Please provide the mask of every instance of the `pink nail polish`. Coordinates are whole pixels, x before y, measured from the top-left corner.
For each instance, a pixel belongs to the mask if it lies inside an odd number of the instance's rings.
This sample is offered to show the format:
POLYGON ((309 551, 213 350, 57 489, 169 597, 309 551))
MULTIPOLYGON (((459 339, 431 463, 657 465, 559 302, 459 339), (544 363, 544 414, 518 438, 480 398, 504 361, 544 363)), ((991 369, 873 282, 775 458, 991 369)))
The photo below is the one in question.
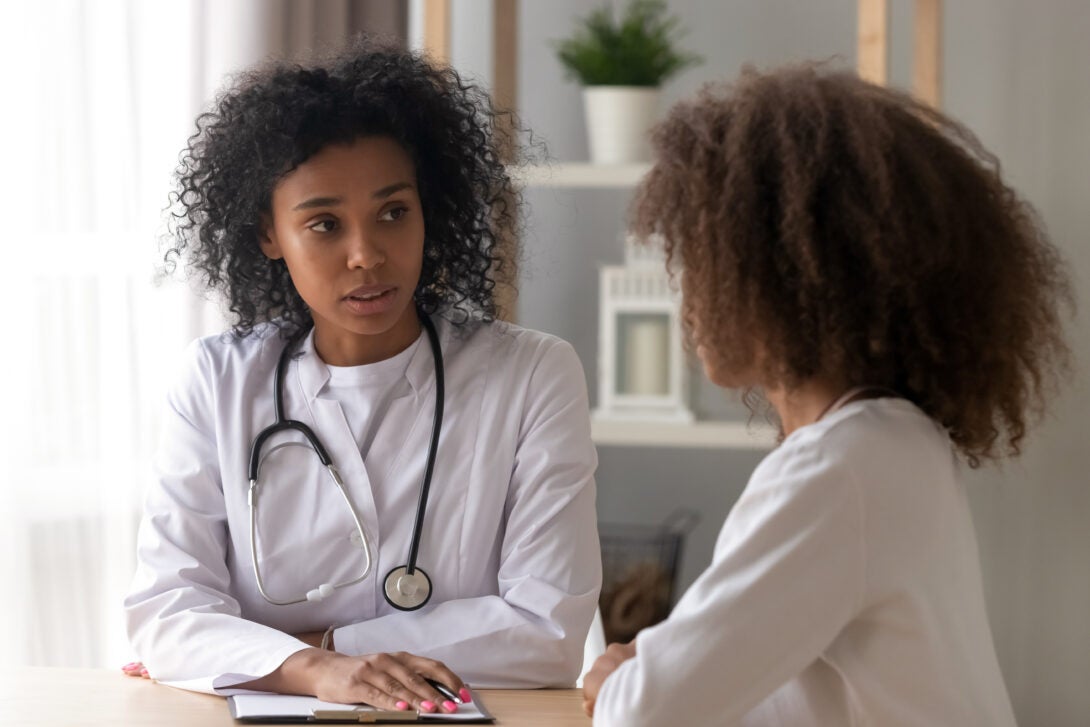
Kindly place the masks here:
POLYGON ((397 701, 395 707, 396 705, 397 710, 401 710, 403 711, 409 709, 409 704, 404 701, 397 701))
POLYGON ((457 711, 457 704, 449 700, 447 700, 442 703, 443 708, 448 712, 452 713, 457 711))
POLYGON ((459 695, 463 702, 472 702, 472 696, 469 690, 463 687, 459 692, 459 695))
POLYGON ((430 701, 424 700, 426 701, 421 702, 421 709, 426 712, 436 712, 436 705, 430 701))

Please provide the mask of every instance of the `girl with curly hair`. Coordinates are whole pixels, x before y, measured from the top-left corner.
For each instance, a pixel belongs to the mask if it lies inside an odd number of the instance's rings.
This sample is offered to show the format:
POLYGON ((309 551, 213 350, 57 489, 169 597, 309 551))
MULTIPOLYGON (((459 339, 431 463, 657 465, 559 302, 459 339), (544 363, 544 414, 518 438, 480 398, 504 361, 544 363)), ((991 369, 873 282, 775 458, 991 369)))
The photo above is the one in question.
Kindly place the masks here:
POLYGON ((762 393, 781 424, 782 443, 758 466, 723 526, 711 565, 681 599, 667 620, 608 650, 585 678, 586 707, 598 725, 668 724, 679 714, 692 723, 763 725, 1014 725, 1014 718, 989 631, 976 541, 960 469, 1020 452, 1026 433, 1069 363, 1060 313, 1071 298, 1061 260, 1029 206, 1001 181, 996 161, 965 127, 903 94, 813 65, 762 74, 749 70, 731 87, 713 85, 675 108, 653 134, 657 158, 634 203, 637 232, 662 238, 671 269, 679 271, 687 331, 709 379, 722 386, 762 393))
POLYGON ((223 298, 236 321, 232 332, 194 342, 171 394, 138 544, 138 570, 125 606, 130 637, 143 663, 126 668, 183 688, 226 694, 241 688, 311 695, 334 702, 366 702, 382 708, 453 711, 469 694, 464 685, 503 687, 570 685, 577 678, 600 584, 593 473, 596 466, 583 373, 572 347, 561 340, 496 320, 496 285, 506 273, 500 246, 514 238, 514 191, 497 148, 508 141, 484 92, 414 54, 360 40, 334 57, 311 65, 277 63, 243 74, 198 121, 179 167, 170 262, 181 260, 223 298), (427 678, 450 687, 443 694, 427 678))

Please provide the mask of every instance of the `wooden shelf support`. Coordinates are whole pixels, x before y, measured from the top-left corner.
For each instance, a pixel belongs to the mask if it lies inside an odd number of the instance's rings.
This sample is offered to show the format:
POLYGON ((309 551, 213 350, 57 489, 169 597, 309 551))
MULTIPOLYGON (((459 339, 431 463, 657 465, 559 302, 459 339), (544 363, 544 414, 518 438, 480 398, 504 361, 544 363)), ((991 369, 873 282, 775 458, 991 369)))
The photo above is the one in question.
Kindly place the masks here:
MULTIPOLYGON (((513 116, 518 104, 517 92, 518 56, 517 29, 517 0, 493 0, 493 66, 491 95, 495 108, 503 113, 497 118, 498 151, 504 164, 513 163, 516 142, 513 116)), ((512 285, 501 282, 496 289, 496 300, 499 318, 515 323, 517 311, 517 292, 512 285)), ((503 264, 506 269, 503 278, 516 282, 518 274, 517 268, 516 239, 504 239, 499 242, 504 247, 503 264)))
POLYGON ((942 31, 942 0, 915 0, 915 12, 912 91, 916 97, 936 108, 941 105, 942 31))
POLYGON ((424 20, 423 24, 424 38, 424 50, 436 63, 447 65, 450 61, 450 27, 451 23, 450 0, 424 0, 424 20))
MULTIPOLYGON (((940 107, 941 98, 942 56, 942 0, 914 0, 913 54, 912 63, 912 92, 917 98, 934 107, 940 107)), ((857 71, 862 79, 885 86, 889 80, 889 0, 858 0, 857 71)))
POLYGON ((889 37, 889 0, 859 0, 858 5, 857 67, 860 78, 884 86, 888 81, 889 37))

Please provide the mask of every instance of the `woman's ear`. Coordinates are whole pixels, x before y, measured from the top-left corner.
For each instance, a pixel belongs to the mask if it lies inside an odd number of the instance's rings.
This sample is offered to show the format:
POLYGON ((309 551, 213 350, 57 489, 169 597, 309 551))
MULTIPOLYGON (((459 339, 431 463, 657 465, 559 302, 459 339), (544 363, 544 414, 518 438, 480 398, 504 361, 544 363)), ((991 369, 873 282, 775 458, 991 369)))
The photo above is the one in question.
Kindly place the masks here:
POLYGON ((259 222, 258 233, 258 237, 261 250, 269 259, 274 260, 283 259, 283 254, 277 240, 275 229, 270 215, 262 213, 259 222))

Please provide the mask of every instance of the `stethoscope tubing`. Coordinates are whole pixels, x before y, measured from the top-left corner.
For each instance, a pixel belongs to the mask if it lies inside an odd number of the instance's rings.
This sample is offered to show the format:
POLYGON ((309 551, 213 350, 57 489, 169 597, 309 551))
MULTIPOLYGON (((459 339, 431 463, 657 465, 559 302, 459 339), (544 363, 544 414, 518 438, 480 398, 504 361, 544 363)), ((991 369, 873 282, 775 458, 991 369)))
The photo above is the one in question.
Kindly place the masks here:
MULTIPOLYGON (((252 444, 248 466, 251 555, 257 587, 263 598, 274 605, 291 605, 311 600, 320 600, 337 588, 353 585, 365 579, 370 572, 372 563, 370 549, 362 522, 339 473, 327 451, 313 430, 303 422, 285 418, 282 391, 288 361, 295 346, 310 331, 309 327, 296 332, 289 340, 280 355, 274 377, 274 405, 276 421, 258 433, 252 444), (265 443, 271 436, 287 430, 294 430, 302 434, 315 452, 341 494, 352 516, 361 540, 366 562, 364 569, 356 579, 336 584, 323 584, 303 598, 284 600, 272 598, 265 589, 258 561, 256 537, 256 517, 259 483, 260 456, 265 443)), ((393 569, 386 577, 385 589, 387 601, 399 610, 417 610, 430 599, 430 580, 425 572, 416 567, 432 477, 442 426, 445 396, 443 355, 434 322, 422 311, 417 312, 428 339, 434 358, 436 395, 432 430, 411 538, 407 564, 393 569), (395 573, 401 570, 412 580, 416 575, 416 583, 422 581, 427 585, 422 596, 400 595, 399 580, 395 573)))
POLYGON ((301 339, 309 332, 310 328, 306 327, 294 334, 289 340, 281 354, 275 372, 274 392, 275 423, 259 432, 252 444, 248 470, 248 479, 252 482, 257 481, 260 456, 264 443, 269 437, 286 430, 292 429, 299 432, 306 438, 324 466, 328 467, 332 466, 332 460, 321 442, 309 426, 299 421, 285 418, 282 397, 283 379, 286 373, 287 361, 290 357, 291 352, 301 339))
POLYGON ((416 564, 429 495, 430 487, 442 426, 445 396, 444 369, 441 349, 437 333, 430 319, 425 314, 420 315, 432 349, 434 364, 436 392, 432 431, 426 463, 412 535, 406 569, 407 574, 414 575, 416 568, 416 564))
MULTIPOLYGON (((249 491, 249 504, 250 526, 249 530, 251 555, 255 576, 256 585, 263 598, 274 605, 285 606, 308 601, 308 597, 294 599, 282 600, 273 598, 266 590, 260 573, 257 554, 256 531, 256 509, 257 489, 252 484, 249 491)), ((354 579, 338 584, 338 587, 350 586, 363 581, 371 571, 371 557, 370 548, 364 535, 364 528, 355 508, 351 502, 343 482, 335 467, 329 464, 327 470, 342 496, 353 518, 357 531, 361 536, 361 546, 364 552, 365 560, 365 565, 360 575, 354 579)))

